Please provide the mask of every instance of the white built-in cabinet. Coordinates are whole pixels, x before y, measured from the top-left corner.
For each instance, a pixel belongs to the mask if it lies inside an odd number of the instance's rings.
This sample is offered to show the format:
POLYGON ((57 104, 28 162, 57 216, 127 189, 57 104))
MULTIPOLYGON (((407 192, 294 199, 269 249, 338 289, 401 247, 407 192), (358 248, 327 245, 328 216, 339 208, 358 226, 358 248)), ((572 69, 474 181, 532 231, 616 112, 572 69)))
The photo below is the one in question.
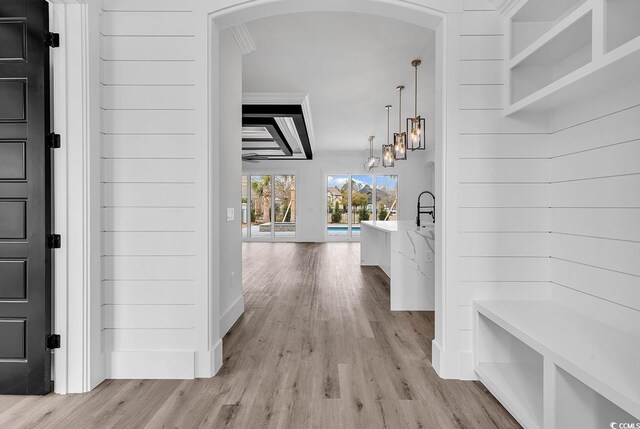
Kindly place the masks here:
POLYGON ((612 423, 634 423, 640 421, 640 338, 619 330, 552 301, 474 301, 474 368, 480 380, 517 420, 527 429, 560 429, 564 428, 597 429, 612 427, 612 423))
POLYGON ((505 114, 509 115, 522 110, 537 108, 548 108, 590 90, 603 88, 611 83, 640 72, 640 0, 521 0, 513 5, 505 16, 506 37, 505 76, 508 76, 505 94, 505 114))

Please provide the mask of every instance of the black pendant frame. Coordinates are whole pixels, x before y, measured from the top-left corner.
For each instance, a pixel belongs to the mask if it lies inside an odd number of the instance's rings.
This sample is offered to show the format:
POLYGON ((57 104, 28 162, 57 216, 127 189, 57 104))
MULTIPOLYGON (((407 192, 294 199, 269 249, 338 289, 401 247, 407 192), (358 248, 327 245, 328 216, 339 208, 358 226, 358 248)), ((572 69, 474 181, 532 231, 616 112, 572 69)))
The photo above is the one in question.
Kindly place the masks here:
POLYGON ((406 131, 408 147, 408 150, 412 151, 421 150, 426 150, 426 122, 424 117, 419 116, 416 118, 407 118, 407 126, 406 131), (411 134, 412 125, 417 118, 421 132, 417 147, 414 143, 412 138, 410 138, 411 134))

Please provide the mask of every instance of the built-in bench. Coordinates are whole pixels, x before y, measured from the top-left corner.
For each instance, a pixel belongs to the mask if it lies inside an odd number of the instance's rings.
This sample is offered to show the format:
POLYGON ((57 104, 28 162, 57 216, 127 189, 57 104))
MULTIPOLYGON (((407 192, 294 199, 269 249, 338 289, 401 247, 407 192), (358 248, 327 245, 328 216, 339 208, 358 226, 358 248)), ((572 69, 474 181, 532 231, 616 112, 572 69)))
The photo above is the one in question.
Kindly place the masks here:
POLYGON ((551 301, 475 301, 473 305, 474 323, 474 366, 479 379, 525 428, 547 429, 568 427, 585 429, 608 428, 613 423, 640 423, 640 337, 629 334, 551 301))

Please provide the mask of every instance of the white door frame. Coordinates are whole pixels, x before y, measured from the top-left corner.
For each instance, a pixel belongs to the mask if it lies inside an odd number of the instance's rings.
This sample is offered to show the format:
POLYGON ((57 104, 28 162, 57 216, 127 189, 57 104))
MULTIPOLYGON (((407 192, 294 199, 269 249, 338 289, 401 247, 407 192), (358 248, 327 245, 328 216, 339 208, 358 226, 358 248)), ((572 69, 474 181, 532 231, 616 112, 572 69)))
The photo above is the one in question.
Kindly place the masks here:
POLYGON ((100 111, 99 65, 99 5, 93 0, 48 0, 50 4, 50 31, 60 33, 60 47, 51 50, 53 131, 61 135, 61 148, 54 150, 54 233, 62 235, 62 248, 54 251, 53 314, 53 331, 61 336, 61 348, 53 352, 53 364, 54 392, 59 393, 76 393, 89 391, 104 379, 104 356, 101 345, 100 206, 100 111))
MULTIPOLYGON (((201 36, 199 51, 203 53, 198 60, 198 85, 208 90, 200 92, 201 96, 198 105, 202 109, 198 119, 199 137, 207 136, 209 142, 204 157, 202 168, 208 172, 207 189, 203 189, 202 197, 209 201, 210 213, 208 220, 209 240, 206 276, 209 280, 209 299, 219 295, 219 285, 214 279, 218 270, 221 244, 214 239, 219 224, 218 183, 211 180, 219 169, 219 158, 209 155, 217 153, 220 142, 218 133, 220 121, 219 89, 222 83, 219 75, 220 54, 219 43, 221 31, 255 20, 283 14, 326 11, 371 14, 396 19, 435 30, 436 36, 436 128, 436 194, 439 198, 439 221, 436 226, 436 243, 435 292, 436 325, 433 343, 433 366, 442 378, 459 378, 458 328, 455 311, 457 304, 457 184, 458 180, 457 141, 454 137, 457 127, 459 16, 462 12, 462 0, 424 0, 411 2, 403 0, 203 0, 197 9, 197 16, 207 16, 199 25, 198 31, 201 36)), ((220 314, 216 310, 217 303, 209 301, 209 314, 220 314)), ((220 337, 213 326, 209 334, 210 341, 220 337)), ((214 373, 220 367, 215 364, 214 373)))

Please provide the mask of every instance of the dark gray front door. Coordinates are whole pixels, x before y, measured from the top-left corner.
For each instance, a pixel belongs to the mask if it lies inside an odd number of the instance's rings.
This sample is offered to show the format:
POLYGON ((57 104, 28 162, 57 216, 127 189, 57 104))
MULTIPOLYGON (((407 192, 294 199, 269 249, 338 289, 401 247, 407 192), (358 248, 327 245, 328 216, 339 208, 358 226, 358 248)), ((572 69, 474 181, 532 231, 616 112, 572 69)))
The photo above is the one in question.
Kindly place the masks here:
POLYGON ((47 236, 50 231, 50 151, 45 143, 49 128, 49 49, 45 43, 48 29, 48 6, 44 0, 0 0, 0 394, 45 394, 51 392, 50 369, 51 352, 46 349, 46 339, 51 329, 51 286, 50 251, 47 246, 47 236))

